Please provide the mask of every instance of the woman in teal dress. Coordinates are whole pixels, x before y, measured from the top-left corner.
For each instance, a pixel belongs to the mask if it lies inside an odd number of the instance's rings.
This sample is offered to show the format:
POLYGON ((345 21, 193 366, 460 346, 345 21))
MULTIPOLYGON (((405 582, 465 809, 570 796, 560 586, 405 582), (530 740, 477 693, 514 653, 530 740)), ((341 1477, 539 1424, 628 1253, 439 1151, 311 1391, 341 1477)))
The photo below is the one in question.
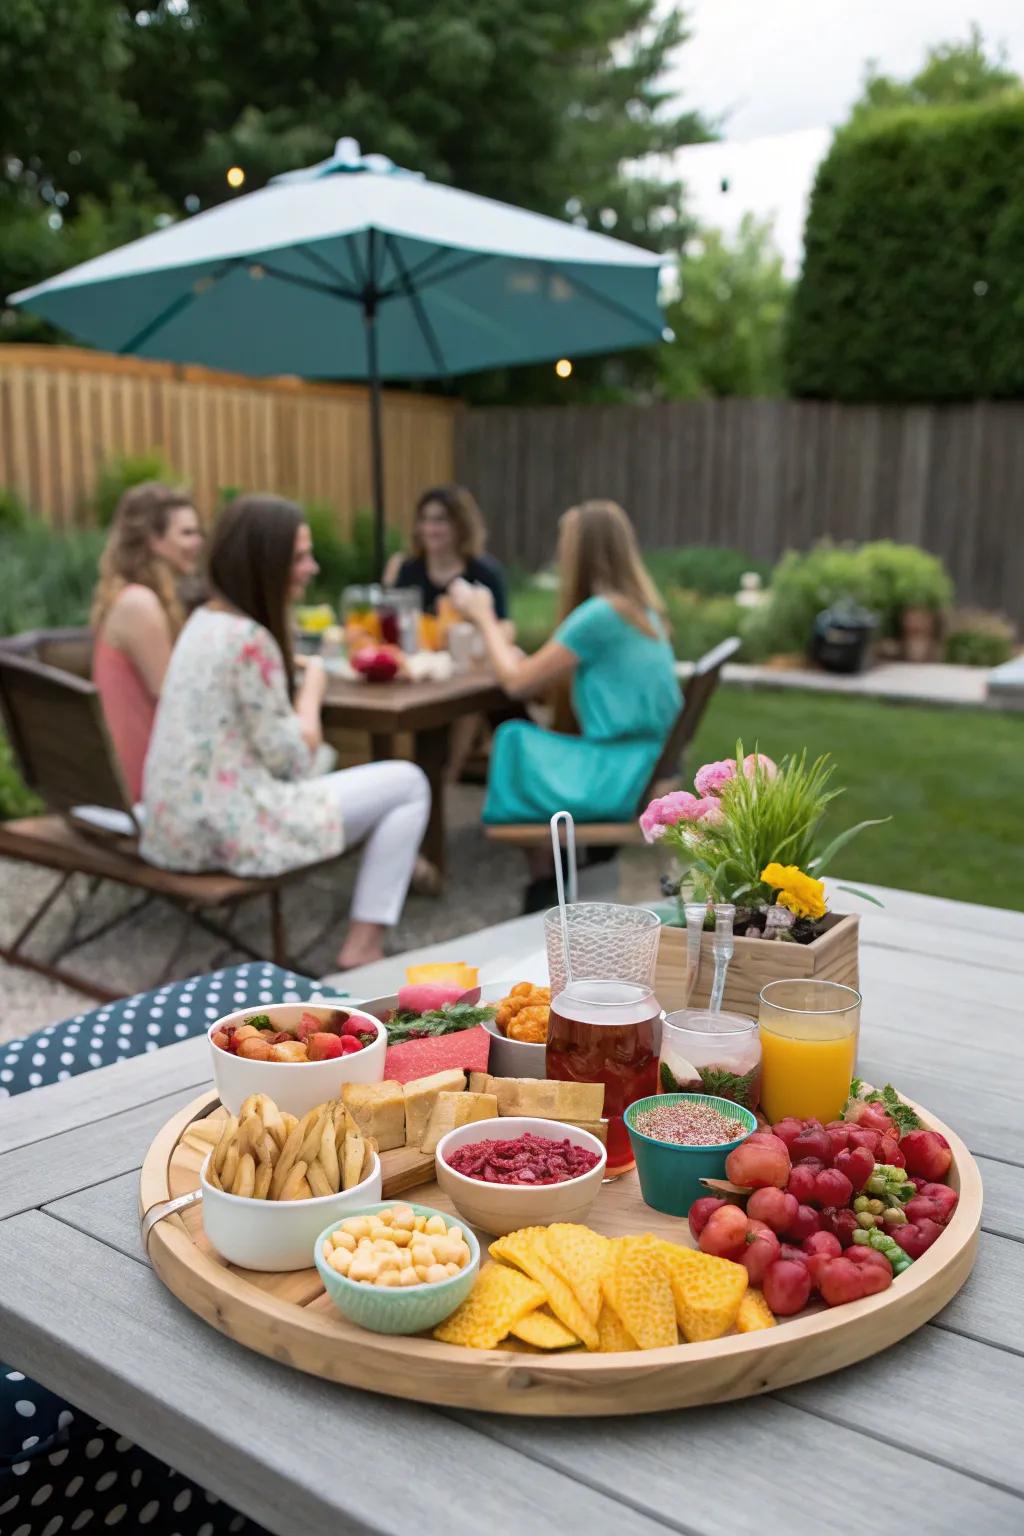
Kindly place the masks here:
MULTIPOLYGON (((460 581, 449 590, 455 604, 480 630, 491 662, 506 693, 522 700, 555 693, 555 731, 521 719, 504 723, 495 732, 483 819, 489 824, 547 821, 556 810, 568 809, 579 822, 627 821, 637 814, 639 798, 650 779, 683 702, 659 596, 644 567, 629 518, 616 503, 592 500, 569 510, 561 519, 559 533, 560 623, 551 639, 528 658, 509 641, 497 620, 489 590, 460 581)), ((526 900, 542 903, 551 866, 549 850, 529 851, 534 884, 526 900)))

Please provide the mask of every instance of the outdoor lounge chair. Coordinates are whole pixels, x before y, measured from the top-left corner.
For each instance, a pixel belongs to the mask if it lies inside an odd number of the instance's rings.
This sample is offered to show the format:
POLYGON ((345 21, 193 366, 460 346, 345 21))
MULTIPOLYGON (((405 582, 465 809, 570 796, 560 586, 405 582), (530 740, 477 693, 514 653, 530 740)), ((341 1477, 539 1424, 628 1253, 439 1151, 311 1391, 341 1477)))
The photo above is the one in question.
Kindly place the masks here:
MULTIPOLYGON (((639 800, 633 818, 624 822, 576 822, 575 832, 577 845, 581 847, 614 847, 642 841, 638 818, 651 798, 681 787, 680 767, 684 752, 694 737, 711 698, 719 683, 722 667, 738 650, 741 644, 739 637, 731 637, 721 643, 698 660, 686 685, 683 705, 668 737, 664 750, 651 778, 639 800)), ((549 823, 543 822, 487 826, 485 835, 493 841, 525 848, 547 843, 551 836, 549 823)))
POLYGON ((43 800, 47 813, 0 823, 0 856, 56 871, 60 879, 24 921, 14 940, 0 946, 0 958, 62 982, 100 1001, 110 1001, 120 994, 61 966, 62 957, 127 920, 157 899, 170 903, 183 915, 183 924, 156 984, 173 974, 195 925, 224 940, 227 952, 238 951, 252 959, 267 958, 231 930, 231 919, 240 903, 255 896, 267 896, 270 916, 270 958, 282 966, 289 965, 281 890, 324 864, 308 865, 271 879, 244 879, 226 873, 180 874, 148 864, 138 853, 139 813, 132 804, 107 729, 96 687, 84 678, 32 658, 25 636, 0 644, 0 711, 22 779, 43 800), (35 929, 76 875, 87 877, 86 892, 57 951, 46 960, 31 957, 24 948, 35 929), (111 881, 141 893, 140 901, 85 931, 82 925, 92 896, 102 881, 111 881))

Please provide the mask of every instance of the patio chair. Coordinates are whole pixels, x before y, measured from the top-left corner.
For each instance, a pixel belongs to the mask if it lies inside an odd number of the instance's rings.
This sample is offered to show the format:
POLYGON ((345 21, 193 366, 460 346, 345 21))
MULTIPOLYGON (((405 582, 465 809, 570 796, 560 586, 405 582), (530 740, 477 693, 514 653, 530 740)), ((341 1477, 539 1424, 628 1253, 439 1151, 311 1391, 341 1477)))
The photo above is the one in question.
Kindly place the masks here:
MULTIPOLYGON (((681 786, 681 762, 686 749, 692 741, 719 682, 723 666, 739 649, 741 640, 731 636, 698 660, 686 685, 683 705, 666 741, 665 747, 652 776, 639 799, 633 817, 625 822, 576 822, 576 845, 591 848, 613 848, 642 841, 638 818, 649 800, 681 786)), ((552 835, 547 821, 539 823, 492 825, 485 828, 486 837, 495 842, 526 848, 547 843, 552 835)))
POLYGON ((0 647, 9 652, 38 662, 85 679, 91 679, 93 639, 92 630, 87 627, 68 627, 27 631, 0 639, 0 647))
POLYGON ((24 921, 14 940, 0 947, 0 958, 62 982, 102 1002, 113 1000, 117 993, 59 964, 66 954, 118 926, 155 901, 171 903, 185 920, 158 982, 171 975, 184 952, 195 925, 225 941, 228 951, 237 950, 252 959, 267 958, 232 931, 231 922, 240 903, 258 896, 267 896, 270 916, 270 958, 283 967, 289 964, 281 893, 284 887, 335 860, 308 865, 271 879, 245 879, 226 873, 180 874, 147 863, 138 852, 140 810, 132 805, 106 726, 98 693, 91 681, 36 660, 7 643, 0 643, 0 711, 22 779, 44 802, 47 813, 0 823, 0 856, 59 872, 60 879, 24 921), (55 953, 45 960, 28 955, 24 945, 76 875, 87 877, 86 894, 75 911, 71 926, 55 953), (139 902, 83 932, 82 922, 93 894, 107 880, 141 893, 139 902))

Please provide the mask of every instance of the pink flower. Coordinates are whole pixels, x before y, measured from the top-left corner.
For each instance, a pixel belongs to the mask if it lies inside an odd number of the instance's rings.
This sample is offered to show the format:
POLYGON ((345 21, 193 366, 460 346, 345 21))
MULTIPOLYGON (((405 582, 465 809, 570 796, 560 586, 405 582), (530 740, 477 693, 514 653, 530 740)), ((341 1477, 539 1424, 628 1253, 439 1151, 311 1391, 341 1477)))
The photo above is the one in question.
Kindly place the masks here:
POLYGON ((706 796, 698 801, 696 809, 700 814, 691 819, 699 819, 705 826, 719 826, 726 818, 720 802, 715 796, 706 796))
POLYGON ((677 791, 653 800, 639 818, 645 842, 654 843, 662 837, 667 828, 684 821, 699 821, 704 813, 700 806, 704 804, 688 791, 677 791))
POLYGON ((702 797, 717 795, 724 784, 736 776, 736 764, 734 760, 728 759, 705 764, 698 770, 694 782, 698 795, 702 797))
POLYGON ((264 684, 269 686, 277 667, 276 660, 264 651, 259 642, 254 640, 246 643, 243 647, 241 653, 242 660, 255 662, 259 669, 264 684))
POLYGON ((769 757, 764 754, 747 754, 743 765, 744 773, 747 778, 752 778, 755 774, 755 764, 759 763, 762 776, 767 779, 777 778, 778 770, 776 763, 769 757))

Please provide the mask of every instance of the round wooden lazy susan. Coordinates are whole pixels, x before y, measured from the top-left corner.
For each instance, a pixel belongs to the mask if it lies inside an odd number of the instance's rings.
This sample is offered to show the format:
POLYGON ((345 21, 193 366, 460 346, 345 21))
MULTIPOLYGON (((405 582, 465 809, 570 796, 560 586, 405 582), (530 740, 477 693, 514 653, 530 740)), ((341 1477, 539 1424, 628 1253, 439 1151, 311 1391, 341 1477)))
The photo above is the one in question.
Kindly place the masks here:
MULTIPOLYGON (((960 1290, 973 1268, 982 1206, 982 1186, 978 1168, 963 1142, 946 1126, 915 1105, 924 1123, 946 1136, 955 1157, 949 1181, 961 1194, 957 1210, 939 1240, 883 1293, 838 1308, 808 1311, 771 1329, 695 1344, 616 1354, 544 1353, 521 1346, 484 1351, 443 1344, 431 1338, 378 1335, 349 1324, 327 1298, 315 1268, 286 1274, 256 1273, 225 1263, 210 1246, 204 1234, 201 1202, 155 1223, 148 1234, 148 1254, 163 1283, 192 1311, 239 1343, 303 1371, 363 1389, 442 1406, 539 1416, 632 1414, 721 1402, 777 1389, 850 1365, 890 1346, 927 1322, 960 1290)), ((150 1148, 141 1172, 140 1211, 143 1216, 164 1202, 197 1189, 202 1155, 179 1139, 192 1120, 224 1113, 214 1092, 202 1095, 165 1124, 150 1148)), ((691 1243, 686 1221, 660 1215, 642 1203, 634 1172, 604 1187, 587 1223, 610 1236, 650 1232, 678 1243, 691 1243)), ((420 1155, 399 1151, 382 1155, 385 1198, 415 1187, 415 1202, 450 1212, 454 1210, 434 1181, 424 1183, 420 1155)))

